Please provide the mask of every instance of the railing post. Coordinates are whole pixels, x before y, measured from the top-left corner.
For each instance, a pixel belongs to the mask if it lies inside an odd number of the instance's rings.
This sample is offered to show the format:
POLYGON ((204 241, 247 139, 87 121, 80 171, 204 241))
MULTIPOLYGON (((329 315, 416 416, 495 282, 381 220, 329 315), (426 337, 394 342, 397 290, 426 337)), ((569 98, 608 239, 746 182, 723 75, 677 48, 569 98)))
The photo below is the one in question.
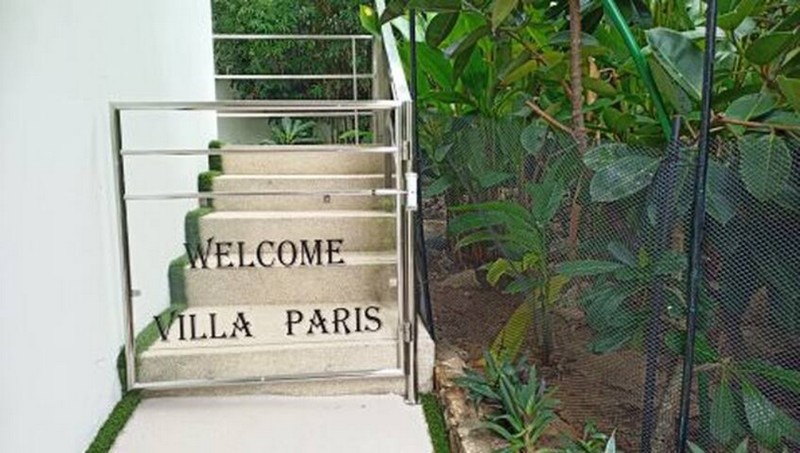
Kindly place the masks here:
MULTIPOLYGON (((407 386, 407 400, 412 403, 418 403, 418 375, 417 352, 418 341, 417 328, 417 306, 415 298, 416 291, 415 280, 415 241, 414 216, 417 209, 417 181, 413 161, 413 120, 414 110, 412 101, 403 103, 404 125, 403 132, 406 144, 404 151, 405 176, 406 184, 405 189, 407 193, 404 212, 405 216, 404 226, 405 250, 405 267, 406 291, 404 304, 407 315, 406 320, 409 324, 408 367, 407 386)), ((396 177, 401 178, 400 173, 396 177)))

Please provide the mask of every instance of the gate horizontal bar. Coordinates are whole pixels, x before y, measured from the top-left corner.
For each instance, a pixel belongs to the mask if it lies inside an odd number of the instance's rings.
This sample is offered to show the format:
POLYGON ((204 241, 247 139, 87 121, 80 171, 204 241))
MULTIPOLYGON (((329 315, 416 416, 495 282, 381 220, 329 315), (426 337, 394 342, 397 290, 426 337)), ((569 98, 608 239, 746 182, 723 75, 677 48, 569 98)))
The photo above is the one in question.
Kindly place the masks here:
POLYGON ((292 100, 270 101, 260 100, 201 102, 128 102, 112 103, 110 108, 123 111, 206 111, 229 112, 291 112, 295 111, 304 112, 348 111, 357 110, 392 110, 398 108, 402 105, 402 101, 388 100, 318 100, 310 101, 292 100))
POLYGON ((395 189, 365 189, 363 190, 316 191, 296 191, 288 190, 241 192, 197 192, 177 193, 155 194, 126 194, 123 198, 127 201, 143 201, 164 200, 187 199, 201 199, 232 198, 256 196, 328 196, 361 197, 374 197, 403 195, 407 192, 395 189))
POLYGON ((328 113, 308 112, 298 112, 290 114, 280 113, 219 113, 217 118, 282 118, 286 117, 295 118, 334 118, 338 117, 351 118, 355 115, 364 116, 374 116, 374 111, 360 111, 356 110, 351 112, 332 112, 328 113))
POLYGON ((398 147, 388 146, 331 145, 255 145, 248 147, 228 147, 216 149, 152 149, 148 150, 122 149, 119 153, 124 156, 136 156, 177 155, 184 156, 199 155, 250 154, 270 153, 303 152, 344 153, 365 153, 392 154, 399 151, 398 147))
POLYGON ((313 374, 283 375, 264 377, 255 377, 235 379, 221 379, 189 380, 162 382, 136 382, 131 389, 154 390, 181 390, 185 389, 228 386, 236 386, 287 382, 292 383, 313 382, 323 380, 339 379, 348 380, 358 379, 399 378, 404 376, 403 370, 399 369, 381 369, 383 370, 346 372, 326 374, 313 374))

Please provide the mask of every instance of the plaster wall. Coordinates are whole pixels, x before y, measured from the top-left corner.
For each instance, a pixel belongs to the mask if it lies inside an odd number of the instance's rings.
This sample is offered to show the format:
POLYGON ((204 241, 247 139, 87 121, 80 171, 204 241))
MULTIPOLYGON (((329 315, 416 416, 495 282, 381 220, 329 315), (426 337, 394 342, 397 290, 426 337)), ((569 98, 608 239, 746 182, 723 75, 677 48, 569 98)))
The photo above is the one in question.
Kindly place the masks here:
MULTIPOLYGON (((116 216, 112 173, 108 105, 109 101, 162 100, 214 100, 210 2, 206 0, 0 0, 0 209, 0 452, 83 452, 120 395, 115 362, 123 337, 116 216)), ((140 327, 151 313, 166 305, 166 263, 181 252, 183 215, 194 202, 173 202, 159 206, 132 208, 131 233, 134 239, 134 284, 144 295, 137 299, 137 323, 140 327)), ((217 134, 213 115, 198 114, 181 117, 131 118, 128 146, 181 146, 202 147, 217 134)), ((140 175, 129 179, 129 189, 148 191, 194 190, 196 174, 205 166, 202 158, 172 158, 136 162, 128 167, 140 175)))

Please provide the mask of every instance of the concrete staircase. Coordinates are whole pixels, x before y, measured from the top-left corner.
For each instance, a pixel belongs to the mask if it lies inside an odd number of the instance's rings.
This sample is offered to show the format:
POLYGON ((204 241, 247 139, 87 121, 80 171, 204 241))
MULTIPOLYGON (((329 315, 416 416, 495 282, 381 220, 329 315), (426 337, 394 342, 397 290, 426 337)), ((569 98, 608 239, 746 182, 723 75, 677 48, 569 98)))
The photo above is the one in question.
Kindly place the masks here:
MULTIPOLYGON (((385 188, 385 154, 364 152, 319 152, 312 145, 299 151, 223 154, 220 173, 214 177, 210 188, 216 194, 271 191, 310 191, 309 195, 234 196, 213 198, 213 210, 197 219, 197 240, 189 249, 208 255, 204 261, 191 253, 182 277, 187 309, 174 313, 159 327, 161 337, 145 350, 138 351, 138 381, 145 383, 209 380, 269 379, 318 374, 321 379, 299 382, 287 381, 236 387, 215 387, 211 393, 259 392, 304 395, 322 395, 356 393, 405 393, 405 378, 399 374, 352 378, 342 376, 325 380, 324 375, 402 369, 399 344, 402 340, 397 292, 396 218, 393 197, 335 195, 335 191, 385 188)), ((431 389, 434 347, 424 328, 420 326, 417 359, 421 392, 431 389)), ((187 393, 208 393, 202 389, 187 393)))

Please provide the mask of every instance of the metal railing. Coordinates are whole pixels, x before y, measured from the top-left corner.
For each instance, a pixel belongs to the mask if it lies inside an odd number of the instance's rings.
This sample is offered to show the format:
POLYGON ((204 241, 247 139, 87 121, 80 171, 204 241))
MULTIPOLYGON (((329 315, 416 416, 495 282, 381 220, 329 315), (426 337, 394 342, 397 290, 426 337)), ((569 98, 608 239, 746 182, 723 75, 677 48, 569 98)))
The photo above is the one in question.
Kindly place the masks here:
MULTIPOLYGON (((414 214, 417 209, 417 181, 412 159, 412 101, 392 31, 387 23, 380 37, 360 35, 287 35, 216 35, 216 40, 295 39, 318 39, 351 40, 353 71, 346 76, 354 81, 353 99, 321 101, 234 101, 200 102, 112 103, 110 107, 119 232, 120 264, 125 332, 125 374, 129 389, 174 389, 273 382, 404 376, 406 401, 418 401, 417 351, 417 309, 414 299, 415 291, 414 214), (253 376, 245 378, 142 382, 137 377, 137 357, 134 318, 134 298, 141 294, 132 286, 128 213, 129 203, 163 200, 191 199, 200 200, 228 197, 308 196, 320 195, 394 198, 398 316, 398 368, 392 369, 353 371, 325 374, 303 374, 288 376, 253 376), (145 156, 215 156, 295 151, 309 151, 340 153, 381 153, 386 155, 385 187, 380 189, 329 191, 282 190, 278 191, 137 193, 126 191, 126 161, 145 156), (255 117, 355 115, 358 133, 358 116, 366 113, 372 117, 373 144, 348 145, 269 145, 215 149, 170 148, 162 149, 137 149, 126 145, 123 132, 126 112, 166 112, 212 112, 218 117, 230 116, 255 117), (373 40, 372 74, 357 74, 355 45, 356 40, 373 40), (358 100, 357 81, 366 77, 372 78, 372 100, 358 100)), ((217 80, 233 80, 237 78, 303 78, 311 75, 234 75, 216 75, 217 80)), ((340 78, 345 74, 326 74, 316 78, 340 78)), ((384 0, 377 0, 378 11, 384 10, 384 0)))

